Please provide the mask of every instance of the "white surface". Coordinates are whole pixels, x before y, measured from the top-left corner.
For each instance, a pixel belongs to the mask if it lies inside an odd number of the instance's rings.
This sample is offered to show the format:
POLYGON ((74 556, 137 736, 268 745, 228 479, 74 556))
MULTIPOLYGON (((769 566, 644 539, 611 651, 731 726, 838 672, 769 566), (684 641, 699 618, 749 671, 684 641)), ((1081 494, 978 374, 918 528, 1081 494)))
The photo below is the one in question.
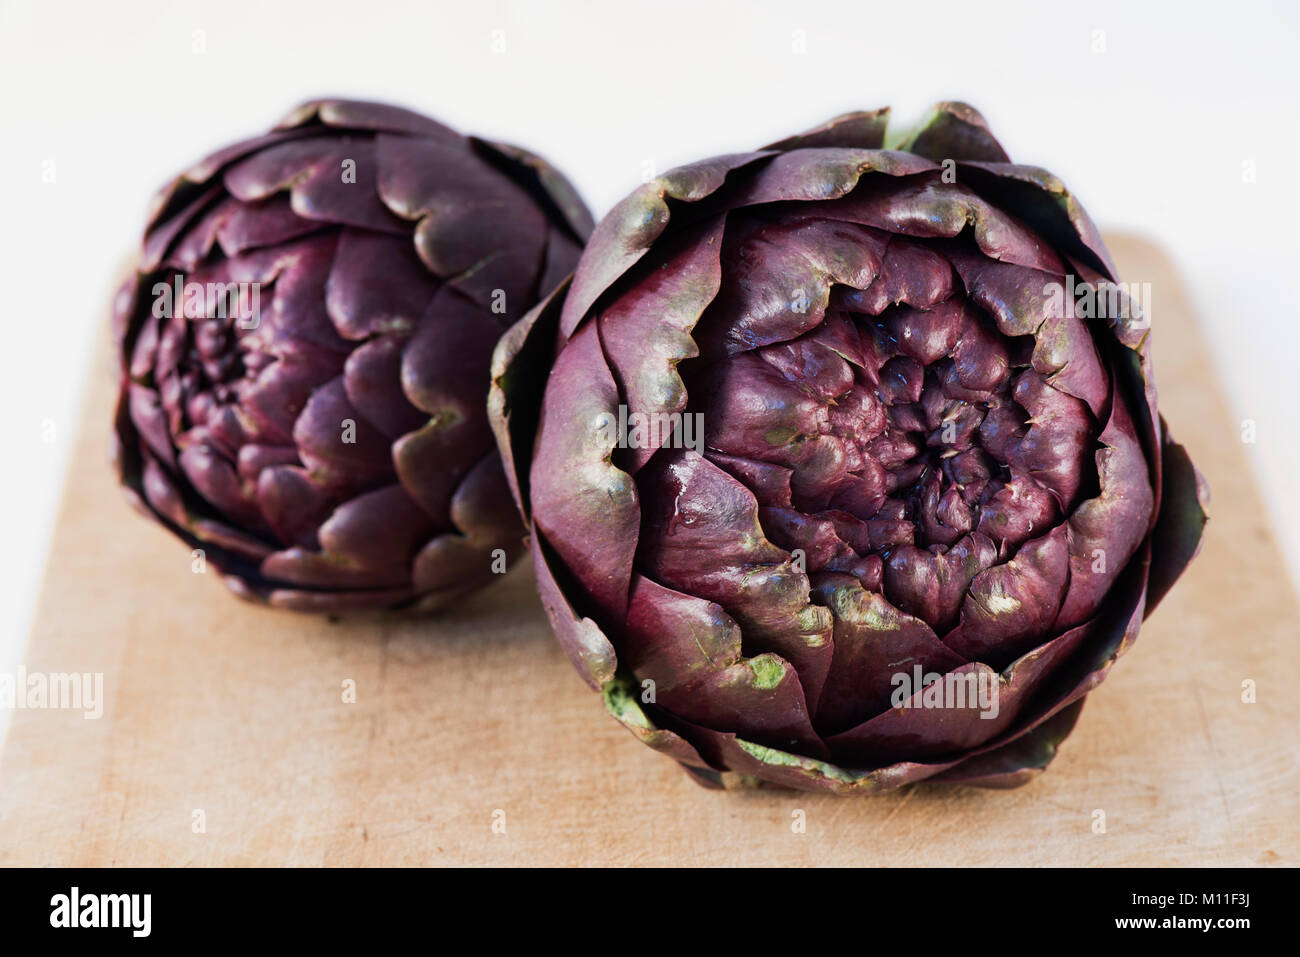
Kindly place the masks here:
MULTIPOLYGON (((20 658, 80 408, 92 345, 102 336, 114 278, 134 251, 149 197, 162 182, 222 143, 263 130, 301 100, 324 94, 385 99, 425 111, 464 131, 515 141, 545 155, 575 180, 598 216, 651 173, 706 155, 752 148, 849 110, 893 105, 897 119, 915 120, 938 99, 964 99, 980 108, 1014 159, 1051 168, 1078 194, 1102 229, 1140 230, 1169 248, 1200 303, 1237 416, 1256 420, 1259 441, 1250 448, 1295 578, 1300 581, 1300 445, 1295 417, 1300 325, 1290 283, 1297 274, 1300 208, 1294 183, 1300 19, 1296 4, 1188 2, 1144 9, 1131 2, 1094 5, 1085 13, 1039 2, 999 6, 965 1, 870 5, 861 2, 737 3, 381 3, 70 3, 0 0, 0 275, 5 321, 0 328, 0 415, 6 427, 3 479, 4 539, 0 546, 0 671, 12 672, 20 658), (1255 182, 1243 181, 1246 163, 1254 163, 1255 182)), ((1158 372, 1160 289, 1155 289, 1153 318, 1158 372)))

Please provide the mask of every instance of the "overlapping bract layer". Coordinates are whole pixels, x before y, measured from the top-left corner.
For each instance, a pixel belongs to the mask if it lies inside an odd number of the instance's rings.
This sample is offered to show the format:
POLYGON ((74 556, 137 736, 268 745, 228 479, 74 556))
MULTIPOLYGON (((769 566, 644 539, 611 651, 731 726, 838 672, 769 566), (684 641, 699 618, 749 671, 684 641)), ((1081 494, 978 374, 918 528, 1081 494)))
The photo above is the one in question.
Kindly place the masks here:
POLYGON ((1006 785, 1020 783, 1047 764, 1092 689, 1193 554, 1205 519, 1199 478, 1156 414, 1144 316, 1122 290, 1096 230, 1060 182, 1041 170, 1011 164, 974 110, 943 103, 910 139, 884 150, 886 111, 850 115, 756 153, 715 158, 675 170, 635 192, 598 225, 572 279, 505 336, 493 362, 492 416, 511 482, 530 525, 537 577, 552 624, 571 659, 627 728, 710 783, 763 782, 834 791, 876 790, 926 778, 1006 785), (597 427, 624 406, 624 415, 700 415, 704 447, 626 447, 597 427), (922 688, 898 708, 899 674, 978 678, 997 698, 930 707, 922 688), (1077 308, 1072 283, 1103 304, 1099 312, 1077 308))
POLYGON ((571 186, 542 160, 514 147, 464 137, 430 119, 394 106, 343 101, 306 103, 271 132, 215 153, 167 187, 155 201, 137 271, 118 295, 114 315, 123 389, 117 415, 117 458, 122 482, 139 506, 204 555, 237 593, 275 605, 313 611, 437 605, 491 579, 496 548, 514 556, 523 540, 482 404, 492 350, 501 333, 572 269, 592 222, 571 186), (158 308, 165 288, 180 290, 158 308))

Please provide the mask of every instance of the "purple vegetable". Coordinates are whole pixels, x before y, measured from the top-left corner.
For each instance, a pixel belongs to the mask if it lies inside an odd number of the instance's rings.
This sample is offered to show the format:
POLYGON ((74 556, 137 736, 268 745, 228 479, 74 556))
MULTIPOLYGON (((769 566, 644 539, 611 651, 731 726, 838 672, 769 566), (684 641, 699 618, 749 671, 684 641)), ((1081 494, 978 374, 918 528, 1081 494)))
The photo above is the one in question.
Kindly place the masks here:
POLYGON ((484 583, 522 548, 522 534, 483 407, 491 353, 499 335, 572 269, 592 221, 571 185, 541 159, 514 147, 462 136, 427 117, 388 105, 322 99, 300 107, 270 133, 221 149, 167 186, 153 205, 138 268, 115 302, 114 326, 121 371, 116 457, 122 484, 138 506, 203 555, 238 595, 282 607, 323 612, 379 607, 433 607, 484 583))
POLYGON ((597 226, 573 277, 504 337, 493 361, 492 422, 531 536, 537 579, 555 631, 573 663, 626 728, 712 785, 772 784, 838 792, 879 791, 927 778, 992 786, 1020 785, 1048 764, 1093 689, 1197 550, 1204 521, 1204 484, 1157 414, 1141 287, 1123 287, 1095 228, 1075 199, 1051 173, 1010 162, 976 110, 948 102, 894 149, 883 149, 888 110, 852 114, 754 153, 724 156, 678 168, 632 193, 597 226))

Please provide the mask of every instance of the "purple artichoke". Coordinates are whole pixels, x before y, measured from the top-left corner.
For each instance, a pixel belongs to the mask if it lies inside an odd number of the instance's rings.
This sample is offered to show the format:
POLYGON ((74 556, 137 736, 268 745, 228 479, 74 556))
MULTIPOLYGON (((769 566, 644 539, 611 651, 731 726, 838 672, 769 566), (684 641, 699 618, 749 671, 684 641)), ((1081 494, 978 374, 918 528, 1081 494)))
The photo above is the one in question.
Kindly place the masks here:
POLYGON ((1010 162, 976 110, 949 102, 893 149, 883 148, 888 110, 851 114, 753 153, 723 156, 678 168, 632 193, 597 226, 573 276, 506 335, 494 356, 491 412, 512 488, 531 529, 531 549, 544 604, 567 655, 619 722, 711 785, 771 784, 837 792, 879 791, 927 778, 999 787, 1021 784, 1048 764, 1094 688, 1195 553, 1205 519, 1203 482, 1158 415, 1140 287, 1124 287, 1088 215, 1052 174, 1010 162))
POLYGON ((314 611, 386 607, 432 607, 489 581, 522 546, 523 536, 486 417, 485 400, 492 349, 503 331, 572 270, 592 223, 571 185, 544 161, 520 149, 461 135, 420 114, 381 104, 326 100, 304 104, 271 132, 216 152, 163 189, 153 205, 136 273, 118 294, 113 315, 121 378, 115 452, 121 482, 137 506, 202 554, 237 594, 277 606, 314 611))

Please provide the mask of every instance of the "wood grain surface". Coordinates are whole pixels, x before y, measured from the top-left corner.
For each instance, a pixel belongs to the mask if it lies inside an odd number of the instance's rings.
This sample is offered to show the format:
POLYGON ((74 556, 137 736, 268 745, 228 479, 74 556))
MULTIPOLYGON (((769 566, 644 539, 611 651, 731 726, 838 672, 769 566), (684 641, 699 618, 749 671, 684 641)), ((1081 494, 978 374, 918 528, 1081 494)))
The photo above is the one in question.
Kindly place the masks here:
POLYGON ((123 504, 105 460, 113 389, 103 365, 97 366, 24 662, 28 671, 104 673, 104 712, 97 721, 71 710, 16 710, 0 761, 0 865, 725 865, 1211 865, 1300 864, 1300 622, 1270 523, 1244 459, 1240 425, 1229 417, 1195 313, 1163 254, 1132 237, 1110 237, 1125 280, 1152 283, 1156 370, 1162 410, 1212 484, 1212 518, 1203 552, 1083 710, 1079 723, 1048 771, 1020 790, 996 791, 922 784, 877 797, 841 798, 780 791, 706 791, 618 726, 572 671, 554 642, 524 566, 454 612, 412 621, 370 618, 334 622, 254 607, 232 598, 212 574, 192 574, 188 550, 123 504), (1257 701, 1242 702, 1247 679, 1257 683, 1257 701), (357 702, 344 704, 342 687, 354 680, 357 702))

